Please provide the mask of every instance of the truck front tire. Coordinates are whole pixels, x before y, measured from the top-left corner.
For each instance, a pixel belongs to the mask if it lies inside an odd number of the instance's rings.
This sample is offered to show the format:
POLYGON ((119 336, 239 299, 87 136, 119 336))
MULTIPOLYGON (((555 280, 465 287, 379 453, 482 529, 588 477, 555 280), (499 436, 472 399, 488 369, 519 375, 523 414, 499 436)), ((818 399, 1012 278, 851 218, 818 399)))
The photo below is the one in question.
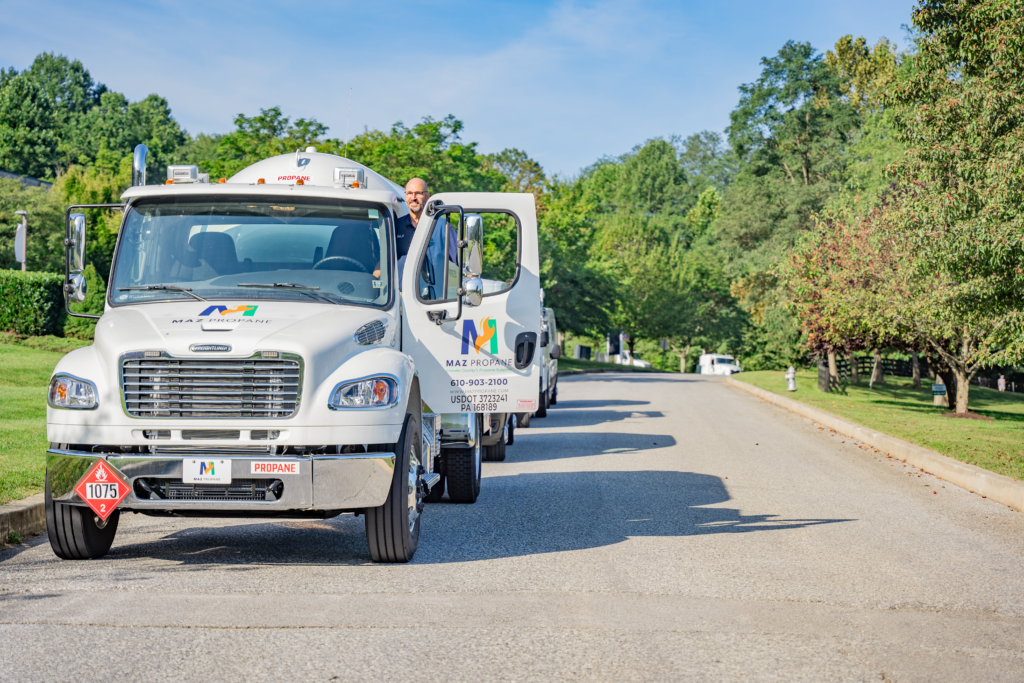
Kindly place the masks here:
POLYGON ((97 559, 106 555, 112 545, 117 530, 119 519, 119 510, 114 510, 104 523, 100 522, 91 508, 75 506, 57 502, 53 500, 47 474, 45 481, 45 510, 47 531, 51 546, 55 554, 63 560, 97 559))
POLYGON ((421 445, 420 422, 415 415, 407 415, 401 435, 395 449, 396 460, 393 478, 388 497, 384 505, 364 510, 366 536, 372 561, 382 563, 403 563, 411 560, 417 549, 422 507, 420 496, 421 445))

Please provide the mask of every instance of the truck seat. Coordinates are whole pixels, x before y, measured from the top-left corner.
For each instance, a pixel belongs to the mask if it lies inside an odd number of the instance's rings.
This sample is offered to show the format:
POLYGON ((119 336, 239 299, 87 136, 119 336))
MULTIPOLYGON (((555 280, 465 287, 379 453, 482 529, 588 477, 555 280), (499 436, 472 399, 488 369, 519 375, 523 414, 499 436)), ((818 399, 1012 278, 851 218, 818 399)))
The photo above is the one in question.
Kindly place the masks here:
POLYGON ((234 241, 230 235, 217 232, 206 232, 193 235, 189 241, 189 249, 193 251, 215 271, 216 275, 220 276, 240 273, 242 269, 238 261, 234 241))
MULTIPOLYGON (((344 256, 355 260, 364 266, 367 273, 372 273, 379 261, 379 247, 372 229, 363 225, 350 226, 342 225, 334 229, 324 257, 326 259, 337 256, 344 256)), ((337 270, 353 270, 353 266, 342 261, 338 261, 336 266, 330 268, 337 270)))

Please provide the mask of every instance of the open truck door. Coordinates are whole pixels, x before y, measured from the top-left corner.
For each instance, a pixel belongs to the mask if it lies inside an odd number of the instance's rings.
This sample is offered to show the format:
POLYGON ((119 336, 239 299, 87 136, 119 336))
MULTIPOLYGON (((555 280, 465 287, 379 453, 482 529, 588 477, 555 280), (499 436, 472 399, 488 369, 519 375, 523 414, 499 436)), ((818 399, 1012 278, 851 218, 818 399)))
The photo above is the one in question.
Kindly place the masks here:
POLYGON ((524 412, 536 410, 538 397, 535 356, 539 351, 540 314, 538 237, 533 194, 489 193, 444 193, 432 196, 416 230, 403 270, 403 351, 414 357, 422 399, 436 413, 524 412))

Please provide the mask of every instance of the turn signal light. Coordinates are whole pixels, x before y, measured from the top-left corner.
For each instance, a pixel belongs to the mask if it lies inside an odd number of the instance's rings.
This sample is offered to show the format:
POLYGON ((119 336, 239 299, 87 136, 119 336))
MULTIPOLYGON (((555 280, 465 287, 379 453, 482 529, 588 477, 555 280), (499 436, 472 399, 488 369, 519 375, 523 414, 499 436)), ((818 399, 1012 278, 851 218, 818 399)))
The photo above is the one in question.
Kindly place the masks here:
POLYGON ((265 179, 261 178, 257 180, 257 184, 265 184, 265 179))
POLYGON ((174 184, 174 180, 172 179, 168 179, 165 181, 165 185, 170 185, 174 184))
POLYGON ((226 179, 224 178, 220 178, 218 181, 218 183, 222 183, 220 184, 226 183, 226 179))
POLYGON ((296 184, 297 185, 304 185, 304 181, 301 179, 297 179, 296 184))

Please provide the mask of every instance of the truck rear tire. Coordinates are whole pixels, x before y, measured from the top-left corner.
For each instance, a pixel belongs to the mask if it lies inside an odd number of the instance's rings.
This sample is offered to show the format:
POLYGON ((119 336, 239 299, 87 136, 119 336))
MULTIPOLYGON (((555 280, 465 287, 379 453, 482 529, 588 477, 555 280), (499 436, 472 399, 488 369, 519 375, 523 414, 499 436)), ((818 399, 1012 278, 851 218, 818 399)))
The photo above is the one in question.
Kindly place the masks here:
MULTIPOLYGON (((481 476, 483 449, 478 438, 476 445, 468 448, 451 448, 445 449, 445 460, 446 484, 450 501, 454 503, 470 504, 475 502, 479 496, 481 485, 481 476)), ((477 434, 482 431, 478 422, 477 434)))
POLYGON ((364 511, 366 536, 372 560, 381 563, 403 563, 411 560, 417 549, 422 507, 420 488, 420 463, 421 447, 420 422, 415 415, 407 415, 401 435, 395 449, 396 459, 392 483, 387 500, 383 505, 373 508, 368 508, 364 511))
POLYGON ((45 510, 47 531, 52 549, 59 558, 68 560, 99 559, 107 554, 115 537, 119 520, 119 510, 114 510, 102 526, 94 512, 89 507, 80 507, 57 502, 53 500, 47 475, 45 481, 45 510))
POLYGON ((541 391, 538 397, 538 409, 535 414, 537 418, 545 418, 547 414, 548 403, 547 396, 547 392, 541 391))
POLYGON ((506 456, 506 445, 503 440, 499 440, 495 445, 483 447, 485 451, 484 453, 483 460, 487 461, 500 462, 505 460, 506 456))
POLYGON ((556 383, 552 390, 551 395, 550 405, 552 406, 557 405, 557 394, 558 392, 556 383))
POLYGON ((526 412, 528 413, 522 413, 522 418, 518 420, 518 426, 525 428, 529 428, 531 419, 532 413, 526 412))
POLYGON ((518 417, 515 413, 509 417, 508 430, 508 438, 505 446, 513 445, 514 441, 514 433, 516 426, 518 422, 518 417))

